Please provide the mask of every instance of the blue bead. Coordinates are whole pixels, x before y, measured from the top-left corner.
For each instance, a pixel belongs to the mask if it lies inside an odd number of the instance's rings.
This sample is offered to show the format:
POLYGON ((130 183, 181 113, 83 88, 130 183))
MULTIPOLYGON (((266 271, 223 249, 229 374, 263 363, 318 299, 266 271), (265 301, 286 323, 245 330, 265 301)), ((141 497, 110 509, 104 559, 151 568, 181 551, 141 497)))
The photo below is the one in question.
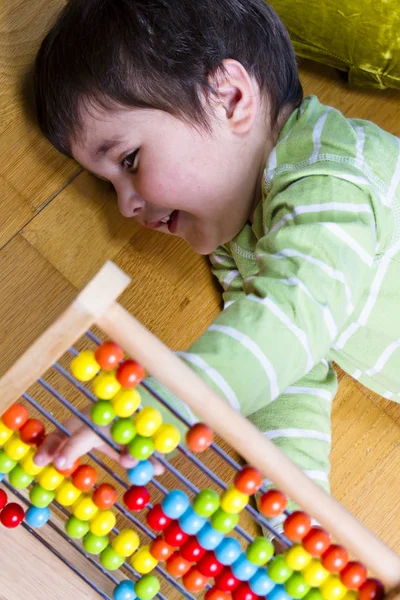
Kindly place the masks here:
POLYGON ((50 518, 51 515, 49 507, 39 508, 32 505, 27 511, 25 517, 27 524, 33 528, 40 528, 46 524, 50 518))
POLYGON ((190 504, 189 498, 183 491, 177 490, 173 490, 169 492, 162 502, 162 510, 169 518, 174 519, 179 519, 185 512, 188 508, 190 504))
POLYGON ((199 543, 204 549, 209 550, 214 550, 221 543, 224 538, 224 534, 215 530, 210 523, 206 523, 198 533, 197 538, 199 543))
POLYGON ((0 473, 0 482, 2 482, 5 476, 5 474, 4 473, 0 473))
POLYGON ((240 544, 238 540, 234 538, 230 537, 225 537, 216 549, 215 554, 218 561, 222 564, 226 566, 233 564, 242 553, 242 549, 240 544))
POLYGON ((231 566, 232 571, 235 577, 241 581, 247 581, 258 571, 258 566, 248 560, 245 553, 242 553, 231 566))
POLYGON ((190 535, 196 535, 202 528, 206 522, 206 518, 200 516, 194 511, 192 507, 189 507, 181 517, 179 520, 179 525, 184 532, 190 535))
POLYGON ((251 578, 249 582, 249 586, 254 593, 259 596, 264 596, 269 595, 271 591, 275 586, 275 584, 269 577, 266 569, 259 568, 255 574, 251 578))
POLYGON ((292 600, 292 598, 285 590, 284 586, 282 585, 275 585, 275 586, 268 595, 268 600, 292 600))
POLYGON ((118 584, 114 590, 113 596, 114 600, 137 600, 137 595, 134 590, 134 583, 129 580, 124 580, 118 584))
POLYGON ((128 480, 135 486, 143 486, 148 484, 152 479, 154 475, 154 468, 152 463, 148 460, 144 460, 139 462, 136 466, 128 470, 127 473, 128 480))

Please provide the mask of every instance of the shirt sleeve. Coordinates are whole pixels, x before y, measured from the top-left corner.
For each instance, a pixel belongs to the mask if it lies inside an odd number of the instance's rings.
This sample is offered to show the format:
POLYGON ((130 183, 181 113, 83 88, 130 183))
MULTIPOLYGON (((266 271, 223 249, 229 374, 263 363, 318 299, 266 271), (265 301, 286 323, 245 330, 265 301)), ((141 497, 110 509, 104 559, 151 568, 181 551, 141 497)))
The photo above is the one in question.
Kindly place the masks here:
MULTIPOLYGON (((328 176, 310 176, 297 181, 275 196, 268 206, 266 213, 268 232, 259 240, 255 253, 259 272, 241 282, 244 292, 219 315, 208 329, 186 352, 177 354, 235 409, 248 416, 274 400, 288 387, 296 383, 327 355, 335 340, 346 325, 350 323, 361 306, 372 280, 376 243, 375 220, 368 193, 348 181, 328 176)), ((227 271, 233 265, 226 259, 227 271)))

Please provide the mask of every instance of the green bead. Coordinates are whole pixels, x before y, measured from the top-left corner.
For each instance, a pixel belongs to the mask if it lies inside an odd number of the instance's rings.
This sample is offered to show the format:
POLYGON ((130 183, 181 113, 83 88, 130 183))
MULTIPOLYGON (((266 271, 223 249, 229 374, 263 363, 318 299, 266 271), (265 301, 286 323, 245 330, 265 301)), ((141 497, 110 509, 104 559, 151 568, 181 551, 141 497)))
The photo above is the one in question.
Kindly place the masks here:
POLYGON ((195 497, 193 504, 193 509, 198 515, 202 517, 207 518, 214 514, 218 509, 220 505, 220 498, 217 492, 213 490, 209 489, 204 489, 195 497))
POLYGON ((285 590, 290 596, 296 600, 300 600, 306 596, 310 590, 310 585, 307 584, 304 579, 300 573, 295 573, 285 582, 285 590))
POLYGON ((278 555, 269 563, 268 568, 268 574, 271 579, 276 583, 281 584, 287 581, 293 573, 293 571, 286 562, 284 556, 278 555))
POLYGON ((137 434, 129 444, 128 449, 129 453, 136 459, 141 461, 147 459, 153 454, 154 450, 154 444, 152 438, 148 437, 144 437, 137 434))
POLYGON ((4 473, 2 474, 8 473, 17 465, 17 461, 10 458, 8 456, 4 450, 0 450, 0 473, 4 473))
POLYGON ((224 533, 228 533, 232 531, 237 525, 239 521, 239 514, 231 514, 227 513, 220 507, 212 516, 211 520, 211 524, 214 529, 219 532, 224 533))
POLYGON ((139 600, 152 600, 160 590, 160 583, 158 579, 153 575, 148 574, 141 577, 136 583, 134 589, 137 596, 139 600))
POLYGON ((108 545, 109 541, 108 536, 97 536, 90 532, 88 532, 84 537, 82 542, 85 549, 89 554, 100 554, 108 545))
POLYGON ((89 523, 81 520, 77 518, 73 515, 71 515, 65 524, 65 528, 68 535, 72 538, 76 539, 80 539, 84 537, 88 533, 89 529, 89 523))
POLYGON ((34 480, 34 476, 27 474, 21 466, 21 465, 17 464, 12 470, 9 474, 9 481, 12 486, 17 489, 24 489, 28 487, 32 482, 34 480))
POLYGON ((106 426, 110 424, 116 416, 111 404, 109 401, 99 400, 92 406, 91 411, 91 419, 96 425, 101 426, 106 426))
POLYGON ((46 507, 54 500, 55 496, 55 491, 46 490, 37 483, 30 491, 29 495, 31 503, 38 508, 42 508, 46 507))
POLYGON ((304 598, 304 600, 324 600, 322 594, 318 588, 311 588, 304 598))
POLYGON ((125 561, 125 558, 115 552, 111 545, 109 545, 100 553, 100 561, 103 566, 107 569, 111 571, 119 569, 125 561))
POLYGON ((246 556, 249 561, 256 565, 261 566, 265 565, 274 555, 274 547, 271 541, 263 537, 256 537, 252 543, 248 547, 246 552, 246 556))
POLYGON ((111 429, 111 433, 113 440, 117 443, 122 445, 126 445, 133 440, 136 434, 136 430, 134 425, 132 419, 128 418, 120 418, 112 425, 111 429))

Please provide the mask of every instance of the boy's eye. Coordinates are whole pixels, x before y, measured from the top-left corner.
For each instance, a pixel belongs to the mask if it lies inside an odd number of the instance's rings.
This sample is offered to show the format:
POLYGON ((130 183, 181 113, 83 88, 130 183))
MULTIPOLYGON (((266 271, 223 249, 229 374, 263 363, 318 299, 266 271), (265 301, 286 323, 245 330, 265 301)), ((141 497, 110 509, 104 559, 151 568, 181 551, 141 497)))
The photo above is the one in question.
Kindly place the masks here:
POLYGON ((124 170, 131 172, 135 172, 136 170, 136 158, 139 151, 139 149, 137 149, 126 156, 122 161, 121 165, 124 170))

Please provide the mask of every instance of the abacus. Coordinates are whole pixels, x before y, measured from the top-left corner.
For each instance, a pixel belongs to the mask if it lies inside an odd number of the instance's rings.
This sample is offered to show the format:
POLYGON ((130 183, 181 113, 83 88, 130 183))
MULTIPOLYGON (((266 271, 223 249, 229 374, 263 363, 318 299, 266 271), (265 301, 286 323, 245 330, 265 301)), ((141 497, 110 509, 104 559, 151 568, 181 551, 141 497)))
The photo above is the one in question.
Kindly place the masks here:
POLYGON ((181 360, 144 327, 116 301, 130 282, 129 278, 109 261, 61 316, 45 331, 0 380, 0 482, 0 524, 7 528, 22 527, 84 580, 91 590, 105 600, 141 600, 200 597, 209 600, 303 600, 378 600, 399 597, 400 558, 342 507, 317 486, 250 423, 227 404, 181 360), (50 424, 67 436, 72 434, 37 398, 45 394, 63 405, 117 453, 125 445, 137 464, 125 472, 110 466, 92 452, 62 469, 50 464, 42 468, 34 463, 34 456, 50 424), (103 588, 59 551, 58 543, 49 543, 43 534, 48 527, 105 576, 106 584, 103 588), (193 422, 189 422, 146 381, 145 374, 149 373, 193 411, 193 422), (201 489, 167 457, 175 450, 192 466, 195 481, 207 482, 201 489), (213 439, 213 431, 226 441, 249 464, 240 464, 213 439), (173 484, 167 487, 154 475, 154 458, 166 469, 173 484), (158 405, 183 422, 186 432, 184 440, 175 424, 164 419, 158 405), (142 407, 140 393, 141 386, 156 397, 153 406, 142 407), (217 457, 224 479, 206 464, 210 452, 217 457), (92 404, 89 415, 78 408, 82 401, 92 404), (301 508, 289 511, 288 497, 301 508))

